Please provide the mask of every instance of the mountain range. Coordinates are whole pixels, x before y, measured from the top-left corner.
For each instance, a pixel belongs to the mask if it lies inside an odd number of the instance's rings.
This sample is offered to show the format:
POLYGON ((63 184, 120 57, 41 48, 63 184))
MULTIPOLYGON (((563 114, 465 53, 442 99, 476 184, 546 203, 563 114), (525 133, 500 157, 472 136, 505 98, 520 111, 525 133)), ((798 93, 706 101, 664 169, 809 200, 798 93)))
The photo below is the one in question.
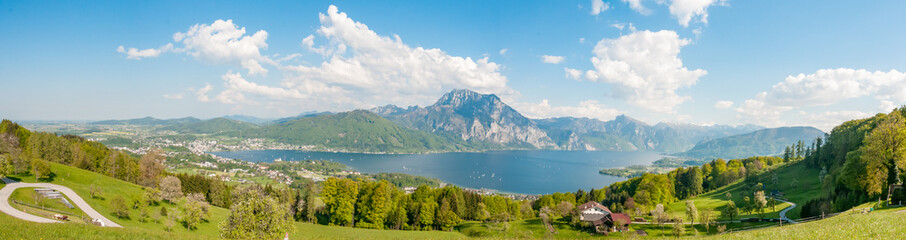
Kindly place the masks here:
POLYGON ((256 118, 236 115, 206 120, 187 118, 165 120, 150 118, 100 121, 93 124, 163 125, 159 130, 171 130, 183 133, 214 134, 238 136, 251 137, 271 138, 285 143, 316 146, 336 150, 374 152, 419 152, 474 151, 513 149, 580 150, 633 151, 654 151, 692 157, 714 157, 720 155, 706 150, 715 147, 738 154, 766 153, 775 154, 777 149, 771 147, 794 141, 811 139, 821 131, 813 128, 807 131, 797 128, 766 129, 755 125, 713 125, 707 126, 678 123, 659 123, 654 126, 622 114, 609 121, 586 118, 565 117, 541 119, 529 119, 506 104, 494 94, 482 94, 468 90, 453 90, 439 98, 434 104, 425 107, 413 106, 405 108, 389 105, 369 109, 338 113, 322 112, 307 112, 297 116, 273 120, 256 118), (770 143, 766 139, 771 134, 758 134, 726 138, 766 130, 783 139, 770 143), (735 149, 733 146, 760 145, 755 147, 735 149))

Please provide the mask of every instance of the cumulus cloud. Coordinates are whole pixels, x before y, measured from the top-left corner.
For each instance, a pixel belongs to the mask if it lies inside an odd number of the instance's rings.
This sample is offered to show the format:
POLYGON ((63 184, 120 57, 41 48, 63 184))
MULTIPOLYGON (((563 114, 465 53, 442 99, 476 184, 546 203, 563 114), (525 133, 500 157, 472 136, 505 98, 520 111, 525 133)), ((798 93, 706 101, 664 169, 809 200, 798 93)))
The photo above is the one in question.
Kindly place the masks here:
POLYGON ((499 50, 499 54, 501 55, 505 55, 508 51, 508 49, 506 48, 502 48, 504 49, 499 50))
POLYGON ((565 73, 567 78, 578 80, 580 79, 582 75, 582 71, 576 69, 564 68, 565 73))
POLYGON ((600 13, 605 11, 609 9, 610 7, 608 3, 603 2, 603 0, 592 0, 591 3, 591 10, 590 14, 593 15, 599 15, 600 13))
POLYGON ((654 111, 666 113, 675 113, 674 108, 690 98, 686 96, 680 96, 676 93, 677 89, 694 85, 701 76, 706 75, 707 71, 701 69, 689 70, 683 66, 682 60, 678 56, 682 47, 690 43, 689 39, 682 39, 674 31, 664 30, 656 32, 647 31, 634 32, 615 39, 603 39, 597 43, 592 53, 596 55, 590 59, 595 69, 586 71, 585 78, 591 81, 607 83, 611 85, 613 96, 627 100, 631 104, 654 111))
POLYGON ((315 52, 319 52, 328 60, 317 66, 300 65, 284 67, 289 77, 283 81, 283 87, 296 89, 304 93, 322 92, 323 89, 331 89, 335 92, 348 92, 358 96, 356 102, 348 103, 346 107, 367 107, 389 103, 405 105, 429 104, 446 91, 457 88, 465 88, 487 93, 493 92, 503 96, 516 94, 507 85, 507 79, 499 71, 501 66, 491 61, 486 57, 478 59, 467 57, 452 56, 439 49, 428 49, 420 47, 412 47, 404 43, 399 36, 383 36, 373 31, 363 23, 355 21, 334 6, 330 6, 326 13, 319 14, 321 25, 316 32, 325 44, 318 45, 316 39, 310 38, 303 39, 303 45, 315 52))
POLYGON ((679 24, 685 27, 688 27, 691 21, 696 20, 703 23, 707 23, 708 14, 707 9, 713 5, 726 5, 726 0, 671 0, 669 6, 669 10, 672 16, 678 19, 679 24))
POLYGON ((172 42, 160 48, 140 50, 133 48, 126 49, 122 46, 118 47, 118 52, 125 53, 129 59, 138 59, 158 56, 162 53, 168 52, 185 53, 198 59, 213 63, 227 63, 239 65, 247 69, 251 75, 263 75, 268 72, 260 63, 265 63, 277 66, 277 62, 261 54, 261 50, 267 49, 267 31, 261 30, 251 35, 246 35, 246 28, 237 26, 230 20, 217 20, 210 24, 197 24, 191 27, 185 32, 178 32, 172 35, 173 41, 183 46, 176 48, 172 42))
POLYGON ((562 56, 558 56, 544 55, 541 58, 543 63, 558 64, 564 60, 566 59, 562 56))
MULTIPOLYGON (((781 115, 789 110, 829 106, 866 97, 872 98, 878 102, 877 111, 886 112, 891 110, 898 104, 906 103, 906 74, 895 70, 886 72, 861 69, 837 68, 839 69, 822 69, 810 74, 801 74, 788 76, 785 80, 772 86, 770 90, 759 93, 753 98, 748 100, 736 109, 742 119, 770 123, 775 125, 784 124, 779 119, 781 115)), ((825 112, 820 116, 845 118, 855 116, 865 116, 865 111, 841 111, 839 112, 825 112)))
POLYGON ((734 102, 730 101, 717 101, 714 106, 715 108, 720 109, 724 109, 729 108, 733 106, 734 102))
POLYGON ((515 109, 524 115, 530 118, 534 118, 571 117, 582 117, 593 118, 605 121, 614 119, 618 115, 622 113, 620 111, 610 108, 594 100, 587 100, 579 102, 577 106, 552 106, 547 99, 545 99, 538 103, 516 102, 512 104, 515 109))
MULTIPOLYGON (((210 24, 196 24, 184 32, 178 32, 172 35, 174 43, 181 44, 179 48, 170 47, 168 51, 187 54, 200 61, 237 66, 249 71, 244 75, 232 70, 221 76, 223 88, 216 88, 209 83, 199 90, 192 90, 199 101, 239 105, 258 105, 284 112, 287 108, 298 109, 339 111, 355 108, 368 108, 383 104, 414 105, 430 104, 439 96, 450 90, 463 88, 485 93, 494 93, 506 100, 519 95, 507 85, 507 78, 500 73, 501 65, 493 62, 486 56, 479 58, 452 56, 440 49, 434 48, 413 47, 405 44, 400 36, 379 35, 362 22, 356 22, 332 4, 326 12, 319 14, 320 26, 315 33, 301 39, 300 46, 323 57, 323 62, 313 64, 305 63, 294 65, 287 62, 301 55, 296 53, 280 58, 278 53, 268 56, 261 54, 267 47, 268 32, 262 30, 252 33, 228 20, 218 20, 210 24), (279 71, 283 77, 278 84, 263 84, 250 77, 266 75, 269 69, 279 71)), ((136 49, 136 58, 161 54, 157 52, 141 53, 136 49)), ((124 46, 117 50, 128 55, 124 46)), ((506 54, 507 50, 502 48, 501 55, 506 54)))
POLYGON ((628 3, 631 9, 643 15, 647 15, 651 14, 651 10, 642 5, 642 0, 621 0, 625 3, 628 3))

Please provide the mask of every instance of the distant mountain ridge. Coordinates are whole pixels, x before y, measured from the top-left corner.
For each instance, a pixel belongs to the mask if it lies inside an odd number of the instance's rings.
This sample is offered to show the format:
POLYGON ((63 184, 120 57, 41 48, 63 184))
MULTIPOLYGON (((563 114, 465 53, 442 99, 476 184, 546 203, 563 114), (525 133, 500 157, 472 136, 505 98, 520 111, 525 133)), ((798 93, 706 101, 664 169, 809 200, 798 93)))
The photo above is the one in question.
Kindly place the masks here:
POLYGON ((169 130, 181 133, 210 134, 219 133, 240 131, 259 128, 259 126, 255 124, 247 122, 224 118, 215 118, 213 119, 196 122, 177 124, 159 128, 159 130, 169 130))
POLYGON ((541 119, 529 119, 505 103, 494 94, 483 94, 468 90, 458 89, 444 94, 434 104, 425 107, 413 106, 404 108, 393 105, 388 105, 370 109, 337 113, 323 112, 307 112, 296 116, 272 120, 236 115, 202 121, 196 118, 162 120, 153 118, 102 121, 95 124, 127 124, 160 125, 160 130, 171 130, 183 133, 214 134, 237 136, 242 132, 244 137, 268 138, 288 143, 312 146, 334 150, 376 152, 408 152, 477 151, 515 149, 582 150, 629 151, 654 151, 668 153, 682 153, 704 142, 735 135, 749 133, 764 128, 756 125, 714 125, 708 126, 677 123, 660 123, 652 125, 625 115, 621 115, 610 121, 586 118, 565 117, 541 119), (254 124, 247 121, 256 121, 261 123, 254 124))
POLYGON ((817 137, 824 137, 825 133, 822 131, 813 127, 782 127, 778 128, 761 129, 750 133, 736 135, 715 139, 698 144, 690 150, 676 155, 689 157, 710 159, 711 158, 722 158, 726 159, 741 158, 755 156, 768 156, 781 154, 786 146, 790 146, 801 140, 809 146, 817 137))
MULTIPOLYGON (((354 111, 305 117, 255 129, 251 129, 242 133, 246 137, 268 138, 291 144, 319 147, 328 150, 376 152, 403 153, 410 153, 440 151, 459 151, 466 150, 464 144, 446 140, 441 137, 425 132, 406 128, 396 124, 371 112, 360 110, 354 111)), ((229 136, 238 136, 238 132, 230 132, 229 136)))
POLYGON ((173 119, 159 119, 151 117, 146 117, 142 118, 122 120, 110 120, 98 121, 89 123, 89 124, 102 125, 164 125, 181 124, 188 123, 201 122, 202 120, 193 117, 189 117, 173 119))
POLYGON ((547 134, 532 121, 502 102, 495 94, 481 94, 468 90, 461 89, 452 91, 442 96, 435 104, 422 108, 416 106, 404 109, 392 105, 370 110, 373 112, 383 114, 382 116, 407 127, 455 138, 470 142, 488 142, 516 147, 527 147, 539 149, 556 148, 556 146, 547 134))

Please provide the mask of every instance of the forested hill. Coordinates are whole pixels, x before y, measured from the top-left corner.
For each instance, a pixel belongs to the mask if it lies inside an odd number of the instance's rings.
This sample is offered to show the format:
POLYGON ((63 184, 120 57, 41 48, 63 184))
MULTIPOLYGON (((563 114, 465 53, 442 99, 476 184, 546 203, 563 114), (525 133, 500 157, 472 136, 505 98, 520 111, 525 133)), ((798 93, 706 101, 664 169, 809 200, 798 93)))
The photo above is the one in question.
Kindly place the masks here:
POLYGON ((722 158, 726 159, 750 157, 751 156, 772 156, 781 154, 785 147, 795 144, 800 141, 809 144, 819 137, 823 137, 825 133, 820 130, 812 127, 782 127, 780 128, 774 128, 758 130, 753 132, 715 139, 698 144, 690 150, 677 155, 688 157, 707 159, 722 158))
MULTIPOLYGON (((360 110, 335 114, 306 117, 260 128, 243 131, 243 137, 256 138, 268 138, 291 144, 315 146, 336 150, 376 152, 393 152, 397 153, 414 152, 445 151, 466 150, 463 142, 446 139, 426 132, 409 129, 400 126, 371 112, 360 110)), ((239 132, 231 132, 229 136, 238 136, 239 132)))
POLYGON ((195 122, 172 125, 160 128, 160 130, 170 130, 182 133, 195 133, 206 134, 230 132, 235 132, 258 128, 259 126, 251 123, 224 118, 216 118, 199 122, 195 122))

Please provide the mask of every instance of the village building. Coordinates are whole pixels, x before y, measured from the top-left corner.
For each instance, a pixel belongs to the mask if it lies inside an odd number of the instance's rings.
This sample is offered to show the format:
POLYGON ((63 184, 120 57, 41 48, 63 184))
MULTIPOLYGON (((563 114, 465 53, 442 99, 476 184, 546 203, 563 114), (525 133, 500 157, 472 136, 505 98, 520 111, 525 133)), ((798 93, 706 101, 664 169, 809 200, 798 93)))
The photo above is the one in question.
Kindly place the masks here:
POLYGON ((626 213, 614 213, 608 208, 597 202, 590 201, 577 207, 580 217, 579 215, 581 221, 588 222, 595 230, 597 232, 606 234, 612 231, 623 231, 628 230, 628 226, 632 219, 626 213))

